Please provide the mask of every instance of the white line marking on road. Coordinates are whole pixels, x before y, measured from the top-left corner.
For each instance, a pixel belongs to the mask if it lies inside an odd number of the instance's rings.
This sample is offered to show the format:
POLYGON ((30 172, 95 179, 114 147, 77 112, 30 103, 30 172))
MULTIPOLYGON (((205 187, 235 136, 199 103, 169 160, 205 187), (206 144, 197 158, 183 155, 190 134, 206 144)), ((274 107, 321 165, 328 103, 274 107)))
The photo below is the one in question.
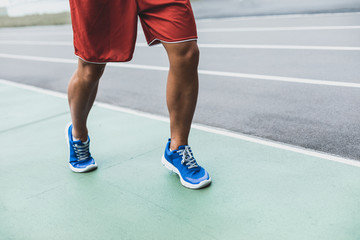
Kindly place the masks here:
MULTIPOLYGON (((13 45, 41 45, 60 46, 73 46, 73 42, 71 41, 32 41, 14 40, 0 40, 0 44, 13 45)), ((136 43, 136 46, 143 47, 148 47, 148 44, 146 43, 136 43)), ((154 46, 158 46, 160 45, 156 45, 154 46)))
POLYGON ((252 79, 266 80, 273 81, 287 82, 296 83, 310 84, 321 85, 332 86, 347 87, 360 88, 360 83, 344 82, 331 81, 321 80, 310 79, 300 78, 287 77, 275 76, 267 75, 251 74, 241 73, 227 72, 217 71, 199 70, 200 74, 216 76, 229 77, 243 78, 252 79))
POLYGON ((271 15, 250 16, 229 17, 219 18, 208 18, 198 19, 195 21, 200 22, 211 22, 218 21, 216 22, 225 21, 234 21, 251 20, 272 19, 290 19, 294 18, 325 17, 344 16, 348 16, 359 15, 360 13, 360 12, 346 12, 340 13, 342 12, 338 13, 311 13, 305 14, 307 13, 301 14, 291 14, 271 15))
MULTIPOLYGON (((311 50, 344 51, 360 51, 360 47, 356 47, 334 46, 317 46, 295 45, 266 45, 256 44, 258 45, 250 44, 202 44, 198 44, 200 48, 209 48, 232 49, 267 49, 290 50, 311 50)), ((29 41, 7 40, 0 40, 0 44, 15 45, 40 45, 45 46, 43 45, 58 46, 72 46, 73 44, 72 42, 60 41, 29 41)), ((148 47, 148 43, 136 43, 136 47, 148 47)), ((155 46, 161 47, 161 45, 157 45, 155 46)))
POLYGON ((18 59, 21 60, 40 61, 45 62, 64 63, 74 63, 76 64, 78 62, 77 59, 73 59, 57 58, 46 57, 32 56, 22 55, 8 54, 4 54, 0 53, 0 58, 18 59))
MULTIPOLYGON (((200 33, 204 33, 233 32, 255 32, 278 31, 302 31, 325 30, 349 30, 360 29, 360 25, 346 25, 344 26, 308 26, 286 27, 251 27, 229 28, 200 28, 196 30, 200 33)), ((47 36, 68 35, 72 35, 73 33, 71 30, 67 31, 57 31, 59 32, 53 31, 15 31, 1 31, 0 33, 5 36, 14 36, 32 35, 41 36, 45 35, 47 36)), ((140 34, 144 34, 141 30, 136 33, 140 34)))
POLYGON ((2 36, 25 36, 23 35, 30 36, 34 36, 32 35, 39 36, 53 36, 68 35, 72 35, 73 33, 71 30, 67 31, 56 31, 52 30, 46 31, 48 30, 38 31, 23 31, 20 29, 19 29, 15 31, 13 29, 15 28, 12 28, 11 31, 6 31, 6 29, 2 30, 0 28, 0 32, 2 36))
POLYGON ((67 41, 31 41, 13 40, 0 40, 0 44, 15 45, 49 45, 54 46, 52 45, 61 46, 72 46, 73 44, 73 42, 67 41))
MULTIPOLYGON (((225 77, 241 78, 250 79, 256 79, 266 81, 274 81, 296 83, 309 84, 330 86, 343 87, 360 88, 360 83, 350 82, 344 82, 321 80, 301 78, 287 77, 267 75, 252 74, 244 73, 227 72, 221 71, 199 70, 199 74, 214 76, 225 77)), ((26 56, 22 55, 6 54, 0 54, 0 58, 16 59, 47 62, 58 63, 66 63, 77 64, 77 59, 52 58, 48 57, 26 56)), ((115 67, 137 69, 149 70, 164 71, 168 71, 168 67, 145 65, 134 64, 126 63, 107 63, 108 66, 115 67)))
MULTIPOLYGON (((313 150, 291 145, 260 138, 249 135, 233 132, 225 129, 217 128, 200 124, 192 124, 192 128, 211 133, 215 134, 229 137, 263 145, 275 148, 298 153, 327 160, 344 164, 356 167, 360 167, 360 161, 355 160, 333 155, 326 153, 313 150)), ((98 102, 96 100, 95 105, 102 108, 134 115, 146 118, 165 122, 169 122, 169 118, 161 116, 127 108, 115 106, 110 104, 98 102)), ((9 80, 0 79, 0 83, 3 84, 37 92, 65 99, 67 99, 67 95, 64 93, 58 92, 20 83, 13 82, 9 80)))
POLYGON ((268 49, 289 50, 327 50, 334 51, 332 50, 339 51, 360 51, 360 47, 355 47, 333 46, 317 46, 295 45, 260 45, 262 44, 257 45, 251 44, 252 45, 246 44, 199 44, 200 49, 201 48, 222 48, 227 49, 225 48, 232 49, 268 49))
POLYGON ((360 25, 356 25, 352 26, 311 26, 291 27, 257 27, 249 28, 251 27, 235 28, 206 28, 198 29, 198 32, 212 32, 216 33, 221 32, 253 32, 274 31, 298 31, 319 30, 347 30, 360 29, 360 25))

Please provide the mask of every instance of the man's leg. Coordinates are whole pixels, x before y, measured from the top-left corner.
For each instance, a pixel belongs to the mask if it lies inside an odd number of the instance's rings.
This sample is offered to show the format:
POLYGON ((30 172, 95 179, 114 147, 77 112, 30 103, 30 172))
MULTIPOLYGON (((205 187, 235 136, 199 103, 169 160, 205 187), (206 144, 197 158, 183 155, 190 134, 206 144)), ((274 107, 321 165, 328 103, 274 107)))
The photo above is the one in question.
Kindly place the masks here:
POLYGON ((72 124, 70 124, 66 130, 68 143, 69 143, 70 155, 69 165, 71 170, 75 172, 87 172, 96 169, 97 165, 95 161, 92 157, 89 150, 90 142, 86 125, 88 115, 95 99, 100 78, 105 68, 105 64, 100 65, 98 64, 93 64, 85 62, 79 58, 78 66, 69 83, 68 90, 68 97, 72 120, 72 124))
POLYGON ((188 138, 192 120, 196 106, 198 93, 198 74, 197 70, 199 58, 199 52, 196 40, 182 43, 163 43, 169 57, 170 65, 167 86, 167 102, 170 118, 171 139, 167 143, 162 161, 163 165, 179 175, 181 184, 186 187, 193 189, 198 189, 207 186, 211 183, 211 179, 207 171, 202 167, 198 165, 194 157, 191 149, 188 145, 188 138))
POLYGON ((86 124, 88 115, 91 109, 95 99, 98 87, 100 77, 101 77, 105 68, 105 64, 91 64, 79 59, 78 63, 78 67, 71 79, 68 86, 68 99, 70 108, 73 127, 73 131, 72 132, 74 137, 81 140, 83 142, 87 141, 88 136, 88 132, 86 124))
POLYGON ((198 74, 197 70, 199 59, 199 50, 196 41, 187 41, 189 42, 177 43, 163 43, 168 55, 170 66, 167 84, 167 102, 170 118, 171 143, 170 148, 173 150, 177 149, 180 145, 187 145, 190 128, 196 106, 198 93, 198 74))

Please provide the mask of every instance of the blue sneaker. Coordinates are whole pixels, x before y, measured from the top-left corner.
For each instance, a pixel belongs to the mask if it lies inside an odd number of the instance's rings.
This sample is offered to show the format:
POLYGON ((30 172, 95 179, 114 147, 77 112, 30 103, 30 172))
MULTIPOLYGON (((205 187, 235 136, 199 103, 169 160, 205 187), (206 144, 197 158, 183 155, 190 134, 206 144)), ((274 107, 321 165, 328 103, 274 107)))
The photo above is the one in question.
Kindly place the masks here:
POLYGON ((205 169, 198 165, 194 157, 190 147, 187 145, 178 146, 180 147, 176 150, 170 151, 170 145, 171 139, 169 139, 166 147, 165 152, 162 158, 162 163, 165 167, 179 175, 180 179, 182 185, 188 188, 195 189, 203 188, 211 183, 211 179, 208 173, 205 169))
POLYGON ((75 172, 87 172, 93 170, 97 168, 97 165, 95 161, 92 157, 89 151, 90 140, 89 136, 87 142, 84 143, 79 140, 77 141, 73 141, 72 130, 73 127, 71 123, 66 127, 66 138, 68 142, 70 150, 70 158, 69 165, 71 170, 75 172))

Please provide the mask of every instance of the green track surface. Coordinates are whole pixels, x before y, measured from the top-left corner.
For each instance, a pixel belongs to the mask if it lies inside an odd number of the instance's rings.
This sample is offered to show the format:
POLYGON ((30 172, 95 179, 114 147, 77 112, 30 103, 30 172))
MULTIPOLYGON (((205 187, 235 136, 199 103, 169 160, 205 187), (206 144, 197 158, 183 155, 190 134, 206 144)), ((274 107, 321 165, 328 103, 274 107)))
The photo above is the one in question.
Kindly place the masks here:
POLYGON ((0 239, 62 239, 165 239, 213 239, 230 240, 234 239, 275 240, 281 239, 292 240, 360 240, 360 168, 343 164, 194 129, 191 134, 190 143, 197 159, 209 172, 213 180, 211 187, 200 190, 192 190, 182 187, 177 176, 162 166, 160 161, 169 133, 169 123, 94 106, 89 121, 92 154, 99 165, 98 170, 84 174, 72 173, 68 166, 68 150, 63 131, 70 118, 67 103, 64 99, 0 83, 0 123, 0 162, 0 239))

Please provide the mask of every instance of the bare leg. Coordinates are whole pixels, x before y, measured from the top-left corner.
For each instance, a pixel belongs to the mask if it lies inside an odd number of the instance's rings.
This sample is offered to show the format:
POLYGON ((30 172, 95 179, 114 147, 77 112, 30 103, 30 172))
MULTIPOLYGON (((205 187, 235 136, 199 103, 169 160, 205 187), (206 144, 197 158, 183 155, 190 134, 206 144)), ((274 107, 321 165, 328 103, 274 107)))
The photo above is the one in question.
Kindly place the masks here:
POLYGON ((105 64, 93 64, 85 62, 79 58, 78 67, 71 79, 68 86, 68 98, 73 126, 73 137, 78 138, 83 142, 87 140, 88 132, 86 124, 87 118, 95 99, 98 87, 100 77, 101 77, 105 68, 105 64))
POLYGON ((199 50, 196 41, 188 41, 190 42, 176 43, 163 43, 168 55, 170 66, 167 84, 167 102, 170 118, 171 144, 170 148, 173 150, 177 149, 181 145, 188 144, 188 138, 193 117, 196 106, 198 93, 198 74, 197 70, 199 59, 199 50))

